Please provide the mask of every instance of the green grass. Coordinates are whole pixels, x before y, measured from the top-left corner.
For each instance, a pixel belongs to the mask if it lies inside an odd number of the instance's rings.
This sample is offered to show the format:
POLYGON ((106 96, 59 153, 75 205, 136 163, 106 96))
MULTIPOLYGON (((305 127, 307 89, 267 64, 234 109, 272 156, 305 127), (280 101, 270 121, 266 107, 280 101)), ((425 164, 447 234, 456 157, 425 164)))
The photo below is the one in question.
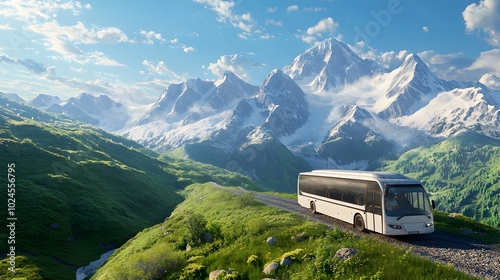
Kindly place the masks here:
POLYGON ((408 151, 395 161, 387 162, 382 170, 402 173, 420 180, 432 195, 432 199, 436 200, 438 209, 444 212, 453 213, 458 213, 476 220, 493 226, 500 227, 500 141, 472 132, 467 132, 447 139, 437 144, 408 151))
POLYGON ((434 211, 435 226, 437 230, 442 231, 448 232, 453 234, 470 238, 478 240, 492 244, 500 244, 500 228, 487 225, 483 223, 479 223, 472 219, 456 213, 449 214, 441 211, 434 211))
MULTIPOLYGON (((184 198, 179 192, 186 186, 195 182, 215 181, 223 185, 228 183, 256 190, 260 189, 249 178, 220 169, 185 160, 175 159, 164 156, 159 159, 157 154, 146 149, 134 142, 105 132, 96 128, 43 112, 6 100, 0 96, 0 165, 5 175, 8 163, 15 163, 16 189, 16 251, 23 268, 17 275, 8 274, 6 269, 0 271, 0 279, 11 279, 15 276, 31 279, 33 275, 41 275, 43 279, 74 279, 74 273, 68 267, 77 267, 88 264, 110 248, 120 246, 140 231, 164 220, 184 198)), ((0 192, 3 209, 7 209, 7 192, 0 192)), ((0 245, 0 252, 8 252, 8 244, 4 241, 0 245)), ((6 176, 0 176, 0 185, 7 186, 6 176)), ((8 232, 0 231, 0 240, 6 240, 8 232)), ((0 218, 6 220, 7 211, 2 211, 0 218)))
POLYGON ((262 272, 265 265, 273 261, 280 261, 283 256, 292 256, 292 265, 280 268, 269 277, 281 279, 406 279, 408 275, 412 275, 413 279, 476 279, 453 269, 451 265, 436 263, 412 254, 411 250, 394 246, 372 238, 360 238, 353 234, 336 229, 331 230, 325 225, 310 221, 306 218, 268 206, 248 199, 248 194, 237 196, 214 187, 210 184, 196 184, 186 188, 187 199, 178 206, 167 220, 141 232, 116 251, 108 261, 91 279, 206 279, 210 271, 220 269, 231 269, 238 272, 234 279, 262 279, 267 276, 262 272), (202 216, 206 223, 205 230, 214 236, 213 242, 205 243, 193 238, 186 224, 191 216, 202 216), (344 247, 355 248, 359 253, 347 261, 343 262, 334 257, 337 250, 344 247), (267 245, 266 239, 271 236, 276 237, 277 241, 274 245, 267 245), (187 243, 191 246, 191 250, 186 250, 187 243))

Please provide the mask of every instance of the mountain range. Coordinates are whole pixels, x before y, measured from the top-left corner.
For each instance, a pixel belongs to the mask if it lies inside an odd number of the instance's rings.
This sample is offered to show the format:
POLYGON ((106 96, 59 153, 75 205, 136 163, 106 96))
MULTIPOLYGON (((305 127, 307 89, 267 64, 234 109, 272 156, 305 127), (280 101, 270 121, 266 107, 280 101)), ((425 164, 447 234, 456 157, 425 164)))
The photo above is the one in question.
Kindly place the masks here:
POLYGON ((177 84, 171 84, 140 118, 134 120, 126 107, 102 95, 97 97, 85 93, 65 101, 48 98, 36 98, 28 103, 38 108, 67 115, 122 135, 160 152, 168 152, 250 175, 263 186, 293 192, 297 173, 301 171, 316 168, 376 169, 381 160, 394 157, 413 148, 436 143, 465 131, 472 131, 496 138, 500 137, 500 93, 478 82, 447 81, 439 78, 417 54, 409 54, 399 68, 389 71, 371 60, 361 58, 345 44, 334 39, 327 39, 297 56, 289 66, 271 71, 260 86, 250 85, 228 70, 216 81, 193 79, 177 84))

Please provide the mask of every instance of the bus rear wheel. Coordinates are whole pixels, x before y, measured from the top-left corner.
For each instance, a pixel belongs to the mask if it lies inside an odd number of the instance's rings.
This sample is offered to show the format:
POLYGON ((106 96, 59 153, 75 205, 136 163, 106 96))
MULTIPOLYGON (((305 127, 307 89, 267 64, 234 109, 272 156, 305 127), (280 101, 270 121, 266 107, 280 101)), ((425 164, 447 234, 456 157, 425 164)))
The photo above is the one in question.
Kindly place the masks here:
POLYGON ((365 224, 362 216, 358 214, 356 214, 354 218, 354 227, 355 227, 357 231, 362 232, 366 231, 365 230, 365 224))
POLYGON ((311 214, 315 214, 316 213, 316 209, 315 202, 311 201, 310 204, 310 210, 311 214))

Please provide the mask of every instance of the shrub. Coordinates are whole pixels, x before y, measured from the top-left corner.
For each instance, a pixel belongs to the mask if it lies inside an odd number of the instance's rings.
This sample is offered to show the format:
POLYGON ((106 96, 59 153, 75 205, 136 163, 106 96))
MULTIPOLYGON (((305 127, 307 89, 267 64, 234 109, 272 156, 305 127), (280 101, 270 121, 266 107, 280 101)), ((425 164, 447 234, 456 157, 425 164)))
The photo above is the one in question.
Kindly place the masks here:
POLYGON ((201 214, 190 212, 189 211, 186 215, 185 221, 190 235, 191 240, 196 243, 199 243, 202 236, 205 231, 207 223, 206 219, 201 214))
POLYGON ((247 260, 247 264, 256 264, 259 260, 258 256, 255 255, 251 255, 247 260))
POLYGON ((299 248, 294 250, 283 254, 281 258, 284 259, 284 258, 288 258, 292 260, 299 260, 301 259, 297 256, 301 254, 302 254, 304 250, 299 248))
POLYGON ((254 193, 252 192, 244 192, 237 197, 239 203, 241 207, 251 206, 254 202, 254 193))
POLYGON ((206 275, 206 267, 200 264, 196 263, 189 263, 184 269, 181 274, 179 278, 180 280, 197 279, 203 279, 206 275))

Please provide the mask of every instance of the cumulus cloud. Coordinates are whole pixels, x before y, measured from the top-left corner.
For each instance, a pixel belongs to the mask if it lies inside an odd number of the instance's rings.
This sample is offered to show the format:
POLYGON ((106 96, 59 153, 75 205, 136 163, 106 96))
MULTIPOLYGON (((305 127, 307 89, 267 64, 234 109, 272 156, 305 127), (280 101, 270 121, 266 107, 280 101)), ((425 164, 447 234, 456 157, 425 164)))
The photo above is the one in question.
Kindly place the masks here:
POLYGON ((232 55, 226 55, 222 56, 218 59, 216 63, 210 63, 208 68, 214 75, 220 76, 226 71, 231 71, 242 79, 248 82, 251 79, 247 71, 248 68, 260 68, 265 66, 263 64, 252 61, 241 55, 237 54, 232 55))
POLYGON ((229 22, 232 26, 240 29, 246 32, 251 32, 253 28, 252 21, 253 23, 253 19, 250 13, 237 14, 233 13, 233 9, 235 5, 235 1, 211 0, 194 0, 196 2, 207 5, 210 9, 216 12, 218 16, 217 20, 224 23, 229 22))
POLYGON ((163 39, 161 34, 156 32, 152 31, 147 32, 143 30, 141 30, 140 33, 145 39, 143 42, 143 43, 148 44, 154 44, 154 39, 161 43, 165 42, 165 39, 163 39))
POLYGON ((494 74, 488 73, 482 76, 479 81, 480 82, 489 87, 496 90, 500 89, 500 78, 494 74))
POLYGON ((288 6, 286 10, 287 12, 298 11, 299 8, 298 5, 290 5, 292 6, 288 6))
POLYGON ((195 50, 195 48, 193 47, 184 46, 183 49, 183 50, 185 53, 194 52, 195 50))
POLYGON ((488 71, 488 72, 492 72, 498 74, 500 74, 500 64, 498 63, 500 60, 500 48, 496 49, 494 49, 480 53, 480 55, 469 68, 469 69, 473 70, 478 69, 484 69, 488 71))
POLYGON ((308 43, 313 43, 317 41, 318 37, 322 37, 325 34, 332 34, 339 26, 339 24, 334 21, 331 17, 329 17, 319 21, 317 24, 313 26, 308 28, 305 35, 300 36, 301 40, 308 43))
POLYGON ((500 20, 498 20, 498 16, 500 13, 500 6, 497 0, 481 0, 478 4, 474 3, 466 7, 462 14, 465 21, 466 29, 469 32, 480 31, 487 35, 487 41, 491 44, 496 46, 500 46, 500 20))
POLYGON ((424 32, 429 32, 430 30, 427 26, 423 26, 422 29, 424 32))

